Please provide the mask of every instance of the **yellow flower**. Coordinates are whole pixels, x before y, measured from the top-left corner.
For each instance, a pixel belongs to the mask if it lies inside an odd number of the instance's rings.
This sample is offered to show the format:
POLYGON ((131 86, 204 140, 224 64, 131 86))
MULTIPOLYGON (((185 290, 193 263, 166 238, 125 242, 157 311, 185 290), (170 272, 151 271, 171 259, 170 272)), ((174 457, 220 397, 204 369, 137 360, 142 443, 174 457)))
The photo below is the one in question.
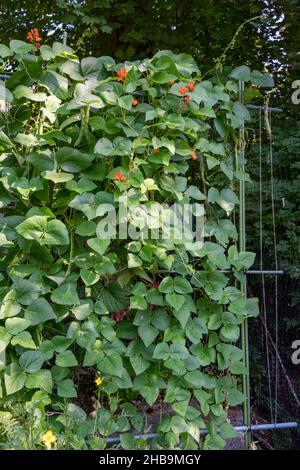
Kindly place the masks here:
POLYGON ((97 376, 97 378, 95 379, 95 383, 98 387, 99 386, 101 385, 103 381, 101 376, 97 376))
POLYGON ((55 434, 54 434, 52 430, 50 430, 41 436, 41 439, 43 443, 48 450, 50 450, 54 447, 57 440, 57 438, 55 434))

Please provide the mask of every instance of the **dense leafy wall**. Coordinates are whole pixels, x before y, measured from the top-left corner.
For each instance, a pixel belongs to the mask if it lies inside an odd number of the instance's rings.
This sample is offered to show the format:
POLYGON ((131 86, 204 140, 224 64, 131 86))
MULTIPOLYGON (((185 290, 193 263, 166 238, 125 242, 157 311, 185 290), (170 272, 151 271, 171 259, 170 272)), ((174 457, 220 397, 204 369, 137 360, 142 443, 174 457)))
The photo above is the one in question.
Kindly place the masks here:
MULTIPOLYGON (((245 299, 237 286, 243 271, 251 266, 255 256, 248 252, 238 252, 234 215, 239 201, 236 192, 240 180, 249 180, 249 175, 239 169, 237 142, 240 124, 249 119, 247 108, 237 100, 237 79, 244 79, 257 85, 270 85, 270 77, 244 67, 236 69, 226 83, 201 79, 201 73, 191 56, 162 51, 149 60, 118 64, 110 57, 78 59, 70 48, 58 43, 38 48, 33 44, 13 40, 8 48, 0 45, 0 55, 17 69, 1 88, 10 104, 9 112, 1 115, 0 147, 1 151, 0 185, 3 216, 0 220, 1 264, 1 282, 0 339, 3 359, 0 372, 2 397, 18 401, 31 399, 51 407, 51 398, 55 403, 74 400, 87 371, 93 370, 103 407, 96 407, 98 435, 106 436, 116 431, 127 432, 132 425, 139 431, 145 429, 133 405, 125 402, 123 390, 135 390, 150 406, 159 399, 169 405, 173 412, 162 419, 158 427, 159 437, 156 445, 172 449, 181 443, 186 447, 220 448, 234 432, 228 420, 228 407, 238 405, 246 399, 239 389, 240 377, 245 371, 238 342, 242 323, 246 317, 258 314, 257 299, 245 299), (131 211, 126 221, 138 230, 144 227, 140 205, 151 211, 157 203, 177 204, 180 212, 188 203, 205 211, 204 244, 177 236, 175 219, 168 239, 130 236, 105 238, 106 207, 118 215, 120 198, 126 195, 131 211), (202 177, 197 186, 189 184, 190 175, 200 168, 202 177), (209 421, 209 433, 201 445, 199 432, 209 421)), ((164 221, 153 214, 152 220, 162 229, 164 221)), ((112 223, 118 233, 119 223, 117 219, 112 223)))

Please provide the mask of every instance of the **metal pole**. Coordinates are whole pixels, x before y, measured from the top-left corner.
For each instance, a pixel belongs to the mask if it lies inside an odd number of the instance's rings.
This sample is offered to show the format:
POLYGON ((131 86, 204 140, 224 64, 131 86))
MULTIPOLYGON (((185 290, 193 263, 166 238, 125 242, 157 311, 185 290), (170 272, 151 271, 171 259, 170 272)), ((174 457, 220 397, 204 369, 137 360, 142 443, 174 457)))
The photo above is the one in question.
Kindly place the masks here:
MULTIPOLYGON (((248 328, 248 321, 246 317, 241 326, 241 339, 244 363, 247 372, 243 376, 243 392, 246 398, 243 404, 243 418, 245 426, 249 428, 251 420, 250 405, 250 400, 249 359, 248 328)), ((239 190, 240 203, 239 210, 239 245, 240 251, 246 251, 246 241, 245 218, 245 182, 240 179, 239 190)), ((244 123, 241 123, 239 141, 238 169, 244 171, 245 165, 244 159, 245 157, 245 142, 244 123)), ((239 100, 242 104, 244 101, 244 82, 239 80, 239 100)), ((241 291, 246 298, 247 292, 246 275, 241 283, 241 291)), ((245 435, 245 448, 250 449, 250 435, 247 428, 245 435)))
MULTIPOLYGON (((272 423, 252 425, 247 426, 243 425, 239 426, 235 426, 234 429, 238 432, 260 431, 267 430, 274 430, 291 429, 293 428, 298 429, 298 422, 287 422, 285 423, 272 423)), ((136 440, 140 438, 150 440, 156 438, 158 435, 158 433, 149 433, 147 434, 138 434, 133 436, 136 440)), ((110 437, 106 439, 106 444, 115 444, 120 442, 120 436, 110 437)), ((207 435, 210 432, 206 429, 200 429, 200 435, 203 436, 207 435)), ((219 432, 219 430, 216 431, 219 432)))
MULTIPOLYGON (((284 271, 282 270, 248 270, 244 271, 239 271, 245 274, 257 274, 276 275, 280 275, 284 274, 284 271)), ((233 271, 229 269, 220 269, 222 270, 217 270, 218 272, 227 273, 232 273, 233 271)))
MULTIPOLYGON (((259 110, 263 110, 266 108, 263 106, 259 106, 251 104, 247 104, 246 106, 248 109, 259 110)), ((282 112, 284 111, 280 108, 269 107, 268 110, 270 112, 282 112)))
POLYGON ((282 270, 248 270, 247 269, 246 274, 262 274, 283 275, 284 273, 284 271, 282 270))

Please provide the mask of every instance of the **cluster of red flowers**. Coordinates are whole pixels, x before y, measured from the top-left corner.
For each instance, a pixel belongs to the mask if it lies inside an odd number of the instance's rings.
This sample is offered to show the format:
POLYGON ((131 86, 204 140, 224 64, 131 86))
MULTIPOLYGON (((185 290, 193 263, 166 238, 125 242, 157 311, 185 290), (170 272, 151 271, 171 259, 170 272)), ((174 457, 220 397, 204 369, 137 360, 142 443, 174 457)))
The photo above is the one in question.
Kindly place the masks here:
POLYGON ((180 94, 184 95, 184 101, 182 105, 182 108, 185 110, 187 106, 187 104, 190 104, 190 95, 188 95, 189 90, 191 92, 194 90, 195 86, 193 82, 188 82, 187 86, 180 86, 178 91, 179 91, 180 94))
POLYGON ((197 149, 193 148, 191 149, 193 153, 192 154, 191 159, 193 160, 197 160, 198 156, 197 158, 196 151, 196 150, 197 149))
POLYGON ((116 172, 114 176, 114 181, 119 181, 124 182, 126 181, 126 177, 121 173, 123 172, 116 172))
POLYGON ((27 40, 29 40, 31 42, 35 43, 37 47, 39 47, 41 46, 40 41, 41 43, 42 39, 39 34, 39 32, 37 28, 34 28, 29 31, 27 35, 27 40))
POLYGON ((128 307, 128 309, 126 309, 114 312, 111 314, 111 318, 118 324, 122 321, 125 320, 126 314, 127 316, 129 312, 130 314, 131 308, 132 307, 128 307))
POLYGON ((118 81, 123 82, 125 79, 128 73, 125 68, 126 67, 121 67, 118 71, 117 73, 118 77, 118 81))

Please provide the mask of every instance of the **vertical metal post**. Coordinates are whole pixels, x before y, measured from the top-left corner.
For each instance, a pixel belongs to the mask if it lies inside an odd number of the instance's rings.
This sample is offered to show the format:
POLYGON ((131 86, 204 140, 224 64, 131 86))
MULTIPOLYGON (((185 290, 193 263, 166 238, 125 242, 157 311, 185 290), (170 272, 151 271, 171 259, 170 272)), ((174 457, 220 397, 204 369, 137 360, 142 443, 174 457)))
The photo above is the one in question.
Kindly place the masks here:
MULTIPOLYGON (((245 426, 250 426, 251 421, 250 406, 250 388, 249 365, 249 355, 248 332, 248 321, 246 317, 241 327, 241 339, 244 358, 244 362, 247 372, 247 373, 243 375, 243 392, 246 397, 246 399, 243 405, 243 418, 245 426)), ((245 182, 240 179, 239 190, 239 198, 240 202, 239 213, 239 247, 240 251, 246 251, 245 211, 245 182)), ((245 157, 245 139, 244 124, 243 122, 240 128, 238 165, 240 170, 244 171, 245 165, 244 159, 245 157)), ((239 80, 239 99, 242 104, 244 100, 244 82, 239 80)), ((245 448, 250 449, 251 438, 250 433, 248 430, 245 434, 245 448)), ((246 274, 244 276, 243 282, 241 284, 241 290, 246 298, 247 293, 246 274)))
POLYGON ((63 44, 66 45, 67 45, 67 33, 65 30, 63 33, 63 44))

